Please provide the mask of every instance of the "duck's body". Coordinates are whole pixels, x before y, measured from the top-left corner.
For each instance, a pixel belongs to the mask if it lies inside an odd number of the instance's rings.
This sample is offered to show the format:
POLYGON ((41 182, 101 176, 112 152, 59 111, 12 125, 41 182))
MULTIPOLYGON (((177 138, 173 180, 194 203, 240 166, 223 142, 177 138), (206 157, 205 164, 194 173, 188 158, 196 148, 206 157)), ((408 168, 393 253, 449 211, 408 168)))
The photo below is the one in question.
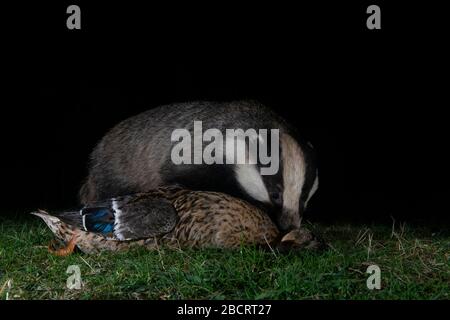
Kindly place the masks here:
POLYGON ((35 214, 43 218, 54 234, 61 240, 73 246, 75 244, 82 251, 86 253, 93 253, 105 250, 113 251, 127 249, 136 245, 154 249, 161 245, 167 245, 171 247, 208 247, 231 248, 238 247, 243 244, 264 245, 271 245, 280 240, 280 232, 269 216, 259 209, 242 200, 222 193, 212 192, 194 191, 173 187, 163 187, 150 192, 115 198, 110 200, 99 202, 77 211, 67 212, 52 215, 42 211, 35 214))

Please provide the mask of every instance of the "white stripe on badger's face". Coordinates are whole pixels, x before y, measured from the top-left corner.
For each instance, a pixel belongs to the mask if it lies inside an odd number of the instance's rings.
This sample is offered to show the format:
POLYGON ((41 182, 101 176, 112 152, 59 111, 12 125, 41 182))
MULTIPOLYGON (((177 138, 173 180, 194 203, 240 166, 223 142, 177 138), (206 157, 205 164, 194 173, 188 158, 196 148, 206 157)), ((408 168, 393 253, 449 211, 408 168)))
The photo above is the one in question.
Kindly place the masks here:
MULTIPOLYGON (((249 154, 247 145, 244 138, 243 143, 243 148, 236 148, 235 152, 245 152, 245 164, 237 164, 233 167, 235 172, 237 181, 245 192, 254 199, 264 203, 271 203, 271 200, 269 194, 262 177, 258 166, 254 163, 257 163, 257 159, 255 159, 253 154, 249 154)), ((227 141, 228 145, 234 145, 234 137, 230 136, 225 137, 227 140, 232 139, 231 143, 227 141)), ((231 151, 227 149, 225 156, 231 157, 227 153, 231 151)), ((257 139, 262 139, 259 135, 257 139)), ((234 150, 232 154, 234 158, 234 150)))
POLYGON ((305 203, 305 209, 307 206, 309 201, 318 189, 319 183, 318 172, 316 169, 316 176, 312 187, 308 195, 308 197, 305 203))
POLYGON ((244 164, 240 165, 236 165, 235 168, 236 177, 238 182, 247 194, 251 196, 254 199, 266 203, 271 203, 270 199, 269 194, 257 166, 248 164, 244 164))
POLYGON ((281 138, 281 149, 283 173, 283 211, 279 223, 281 228, 299 227, 301 220, 299 214, 299 207, 302 190, 305 180, 306 167, 303 153, 298 143, 289 135, 285 133, 282 133, 281 138))

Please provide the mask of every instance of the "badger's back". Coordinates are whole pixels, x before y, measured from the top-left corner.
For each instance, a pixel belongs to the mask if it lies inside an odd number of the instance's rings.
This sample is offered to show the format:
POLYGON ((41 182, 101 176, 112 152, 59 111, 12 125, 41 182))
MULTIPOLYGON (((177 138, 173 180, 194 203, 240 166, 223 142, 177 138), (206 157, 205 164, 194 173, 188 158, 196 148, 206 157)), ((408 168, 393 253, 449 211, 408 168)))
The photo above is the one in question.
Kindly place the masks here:
POLYGON ((91 156, 89 168, 89 176, 80 192, 81 200, 84 204, 101 199, 137 192, 144 192, 162 185, 175 183, 186 184, 189 188, 217 191, 231 191, 230 187, 233 183, 229 166, 217 165, 203 165, 175 166, 170 159, 172 145, 171 136, 174 129, 188 129, 193 137, 194 121, 201 121, 203 131, 212 128, 219 129, 222 133, 226 129, 280 129, 281 132, 290 130, 285 122, 266 107, 256 102, 250 101, 227 102, 229 103, 205 102, 182 103, 161 106, 147 111, 123 121, 108 132, 96 147, 91 156))

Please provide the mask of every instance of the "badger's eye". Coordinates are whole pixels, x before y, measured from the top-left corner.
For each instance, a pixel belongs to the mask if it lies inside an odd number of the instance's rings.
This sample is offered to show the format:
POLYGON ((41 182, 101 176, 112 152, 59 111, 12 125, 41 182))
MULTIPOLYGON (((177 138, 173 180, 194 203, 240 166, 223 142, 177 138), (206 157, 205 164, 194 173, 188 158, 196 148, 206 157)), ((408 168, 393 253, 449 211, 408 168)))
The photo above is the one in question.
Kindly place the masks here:
POLYGON ((270 194, 272 201, 277 205, 281 205, 282 203, 282 197, 280 192, 274 192, 270 194))

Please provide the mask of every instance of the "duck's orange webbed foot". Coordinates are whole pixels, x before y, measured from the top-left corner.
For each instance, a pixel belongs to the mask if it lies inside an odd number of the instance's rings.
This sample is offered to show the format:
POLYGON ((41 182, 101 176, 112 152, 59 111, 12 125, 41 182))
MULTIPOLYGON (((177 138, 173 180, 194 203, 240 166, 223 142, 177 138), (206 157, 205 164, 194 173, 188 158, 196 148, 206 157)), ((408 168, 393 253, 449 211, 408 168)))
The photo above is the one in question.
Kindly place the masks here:
POLYGON ((76 244, 76 243, 78 236, 77 234, 74 234, 71 239, 66 246, 58 249, 54 249, 53 246, 53 240, 48 247, 48 251, 54 255, 64 257, 70 255, 74 251, 76 244))

